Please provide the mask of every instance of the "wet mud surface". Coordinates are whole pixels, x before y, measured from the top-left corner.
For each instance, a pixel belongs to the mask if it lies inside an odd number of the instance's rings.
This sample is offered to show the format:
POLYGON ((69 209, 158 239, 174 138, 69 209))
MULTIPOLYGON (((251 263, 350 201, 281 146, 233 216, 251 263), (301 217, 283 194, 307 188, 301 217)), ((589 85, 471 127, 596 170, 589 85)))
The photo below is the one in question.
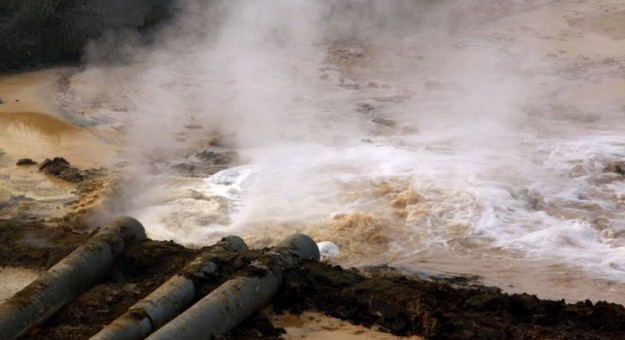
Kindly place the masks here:
MULTIPOLYGON (((625 335, 625 308, 620 305, 602 302, 593 303, 587 301, 568 304, 563 301, 542 300, 527 294, 504 294, 499 289, 480 285, 472 278, 448 276, 425 276, 421 274, 404 272, 388 267, 375 267, 356 270, 321 263, 307 262, 300 268, 286 272, 282 287, 273 301, 273 305, 246 321, 226 338, 237 339, 278 339, 285 334, 285 329, 272 325, 271 314, 288 312, 297 315, 309 310, 399 336, 419 336, 436 339, 482 339, 505 338, 534 339, 594 339, 619 338, 625 335)), ((170 242, 149 240, 129 246, 106 279, 63 308, 45 323, 30 331, 25 339, 86 339, 97 332, 184 267, 202 252, 211 251, 210 247, 192 250, 170 242)), ((39 270, 49 268, 87 239, 90 235, 76 232, 60 226, 52 228, 33 220, 29 221, 12 219, 0 222, 0 266, 17 266, 39 270)), ((241 253, 211 250, 218 268, 217 275, 199 281, 199 298, 207 294, 231 277, 244 272, 247 265, 263 254, 263 250, 252 250, 241 253)))

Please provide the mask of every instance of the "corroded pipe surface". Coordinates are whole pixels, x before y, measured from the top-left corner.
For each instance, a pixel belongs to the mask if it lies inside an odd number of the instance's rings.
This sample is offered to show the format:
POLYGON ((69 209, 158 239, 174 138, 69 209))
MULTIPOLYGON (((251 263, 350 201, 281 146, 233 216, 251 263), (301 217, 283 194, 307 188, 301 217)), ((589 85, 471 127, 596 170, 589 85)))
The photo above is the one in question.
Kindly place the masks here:
POLYGON ((37 279, 5 302, 0 307, 0 340, 16 339, 34 325, 44 321, 66 304, 100 281, 111 269, 117 256, 121 254, 129 242, 146 240, 145 230, 140 222, 133 218, 124 216, 117 218, 109 222, 84 244, 79 247, 37 279))
POLYGON ((226 334, 244 320, 270 302, 273 297, 277 292, 282 281, 283 269, 295 267, 302 259, 318 261, 320 256, 316 243, 308 235, 296 234, 288 238, 265 256, 250 266, 245 274, 226 282, 197 303, 153 334, 148 339, 157 340, 174 339, 178 340, 215 338, 226 334))
POLYGON ((162 326, 190 306, 196 298, 196 287, 192 277, 199 277, 204 278, 216 272, 217 266, 212 260, 212 254, 221 251, 247 251, 247 246, 243 240, 236 236, 230 236, 223 239, 205 253, 200 256, 183 269, 181 273, 174 276, 141 301, 134 305, 125 313, 92 337, 91 340, 134 340, 143 339, 156 329, 162 326))

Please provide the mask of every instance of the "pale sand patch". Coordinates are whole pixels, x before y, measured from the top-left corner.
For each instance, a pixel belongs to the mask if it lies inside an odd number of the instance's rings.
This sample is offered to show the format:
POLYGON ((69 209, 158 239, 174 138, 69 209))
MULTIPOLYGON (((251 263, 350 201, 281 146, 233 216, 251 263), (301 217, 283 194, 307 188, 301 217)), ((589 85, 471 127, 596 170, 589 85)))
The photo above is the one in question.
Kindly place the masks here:
POLYGON ((0 267, 0 303, 2 303, 36 279, 40 276, 38 272, 29 269, 10 267, 0 267))
POLYGON ((409 339, 415 340, 423 338, 417 336, 405 337, 400 337, 360 326, 350 324, 349 322, 327 316, 320 313, 312 312, 305 312, 301 315, 294 315, 290 314, 276 315, 272 321, 275 326, 284 328, 288 333, 282 337, 285 339, 333 340, 361 340, 370 339, 374 340, 409 339))

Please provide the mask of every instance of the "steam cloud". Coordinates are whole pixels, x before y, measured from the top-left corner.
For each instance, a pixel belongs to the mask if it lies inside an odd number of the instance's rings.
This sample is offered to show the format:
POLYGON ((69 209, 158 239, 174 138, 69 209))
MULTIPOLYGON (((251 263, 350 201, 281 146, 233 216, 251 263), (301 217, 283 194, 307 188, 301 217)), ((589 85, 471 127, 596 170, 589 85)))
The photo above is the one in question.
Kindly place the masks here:
MULTIPOLYGON (((478 51, 461 44, 485 18, 475 14, 505 12, 507 6, 484 2, 485 7, 477 9, 457 1, 387 1, 357 0, 335 1, 187 1, 182 2, 178 18, 156 36, 153 44, 147 47, 131 34, 110 36, 93 43, 86 53, 92 66, 76 77, 96 85, 97 90, 84 96, 107 96, 110 106, 121 106, 126 134, 124 153, 132 178, 126 188, 130 210, 136 208, 136 196, 151 185, 143 174, 159 172, 154 163, 179 158, 182 150, 202 145, 210 133, 235 134, 237 148, 266 175, 249 188, 248 207, 265 206, 261 201, 271 197, 294 215, 306 215, 318 205, 325 206, 322 210, 343 210, 331 194, 321 201, 310 198, 319 194, 320 187, 329 192, 340 191, 331 176, 382 177, 419 165, 406 154, 397 160, 383 149, 378 153, 358 149, 363 140, 396 137, 395 142, 410 145, 423 143, 414 132, 437 131, 434 138, 461 139, 468 152, 483 151, 485 157, 498 157, 511 152, 506 136, 517 127, 528 93, 528 86, 511 63, 497 51, 498 45, 478 51), (334 173, 310 162, 314 158, 340 168, 348 162, 361 170, 334 173), (371 121, 376 118, 393 120, 399 125, 392 132, 371 121), (130 65, 106 66, 109 60, 123 60, 130 65), (194 125, 203 127, 198 130, 187 129, 194 125)), ((276 203, 262 213, 276 212, 276 203)), ((480 172, 479 166, 468 171, 480 172)))

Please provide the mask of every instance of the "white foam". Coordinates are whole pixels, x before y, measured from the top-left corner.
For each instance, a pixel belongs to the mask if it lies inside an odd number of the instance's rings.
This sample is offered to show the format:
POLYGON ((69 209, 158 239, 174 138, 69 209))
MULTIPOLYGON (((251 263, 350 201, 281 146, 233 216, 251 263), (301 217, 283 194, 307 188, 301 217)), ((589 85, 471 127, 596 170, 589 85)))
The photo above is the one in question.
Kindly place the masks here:
POLYGON ((322 261, 328 261, 335 258, 339 256, 340 252, 339 247, 335 244, 332 242, 328 241, 325 241, 317 243, 321 256, 322 261))

